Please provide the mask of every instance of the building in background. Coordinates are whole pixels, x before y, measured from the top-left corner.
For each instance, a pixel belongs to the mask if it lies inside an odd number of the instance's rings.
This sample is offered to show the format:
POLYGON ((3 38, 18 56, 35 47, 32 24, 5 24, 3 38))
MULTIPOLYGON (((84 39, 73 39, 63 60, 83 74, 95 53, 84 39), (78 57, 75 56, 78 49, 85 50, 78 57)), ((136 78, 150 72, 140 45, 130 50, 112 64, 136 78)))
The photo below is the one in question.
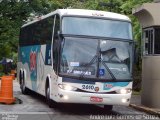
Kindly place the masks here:
POLYGON ((156 0, 152 3, 144 3, 144 4, 133 9, 132 13, 137 17, 141 25, 142 29, 142 48, 143 52, 142 57, 142 98, 142 104, 151 107, 160 108, 160 0, 156 0))

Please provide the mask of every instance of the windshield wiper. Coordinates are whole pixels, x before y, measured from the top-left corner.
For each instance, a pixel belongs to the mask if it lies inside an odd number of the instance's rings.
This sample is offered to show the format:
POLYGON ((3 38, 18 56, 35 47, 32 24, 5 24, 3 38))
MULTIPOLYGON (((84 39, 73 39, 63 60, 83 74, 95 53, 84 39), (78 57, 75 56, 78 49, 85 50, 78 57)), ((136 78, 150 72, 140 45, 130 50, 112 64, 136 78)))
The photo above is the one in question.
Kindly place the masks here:
POLYGON ((83 73, 80 74, 80 78, 84 78, 84 76, 88 69, 91 64, 93 64, 96 59, 97 59, 97 74, 96 75, 98 79, 99 77, 99 71, 100 65, 98 64, 102 63, 105 68, 106 68, 110 75, 111 75, 112 79, 116 81, 117 80, 113 73, 112 72, 102 59, 101 56, 102 52, 100 48, 100 39, 98 42, 97 50, 97 54, 92 58, 90 62, 84 65, 85 68, 86 66, 86 68, 83 73))
POLYGON ((99 63, 101 62, 107 70, 111 76, 113 80, 117 80, 116 79, 114 75, 109 68, 105 63, 101 57, 101 54, 104 52, 101 51, 100 44, 100 39, 98 42, 98 48, 97 49, 98 53, 96 54, 98 54, 98 58, 97 69, 98 69, 97 73, 97 77, 99 77, 99 63))
POLYGON ((114 80, 116 80, 116 78, 109 68, 101 58, 101 61, 104 66, 107 70, 113 79, 114 80))
MULTIPOLYGON (((84 65, 85 68, 86 66, 86 68, 82 74, 80 74, 80 78, 84 78, 85 73, 86 73, 90 65, 92 65, 94 62, 98 57, 96 54, 91 60, 90 62, 84 65)), ((98 62, 98 63, 101 62, 102 62, 102 63, 107 70, 111 76, 113 80, 117 80, 116 79, 114 75, 109 68, 101 58, 100 58, 98 62)), ((98 69, 97 72, 97 77, 99 77, 99 67, 96 69, 98 69)), ((99 66, 99 65, 98 64, 98 66, 99 66)))
MULTIPOLYGON (((116 79, 113 73, 112 72, 102 59, 101 57, 101 53, 102 55, 104 51, 101 51, 100 44, 100 40, 98 40, 97 51, 96 55, 94 55, 94 56, 90 61, 90 62, 81 66, 85 67, 85 70, 80 74, 80 78, 84 78, 84 76, 89 68, 91 64, 92 65, 96 59, 97 61, 97 72, 96 77, 99 78, 99 73, 100 63, 102 63, 107 70, 111 76, 113 80, 117 80, 116 79)), ((65 41, 65 39, 63 39, 62 46, 61 50, 63 50, 64 45, 65 41)), ((72 71, 73 73, 73 70, 72 71)))

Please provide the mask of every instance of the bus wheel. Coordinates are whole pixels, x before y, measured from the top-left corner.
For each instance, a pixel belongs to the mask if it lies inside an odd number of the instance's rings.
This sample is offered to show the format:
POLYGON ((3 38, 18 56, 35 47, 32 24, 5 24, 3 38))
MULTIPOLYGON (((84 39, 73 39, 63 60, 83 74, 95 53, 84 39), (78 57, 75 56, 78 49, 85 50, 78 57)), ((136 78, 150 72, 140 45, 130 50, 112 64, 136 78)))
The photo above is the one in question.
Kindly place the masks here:
POLYGON ((47 103, 50 108, 53 108, 54 106, 52 100, 50 98, 50 88, 48 86, 46 89, 46 97, 47 103))
POLYGON ((111 111, 113 109, 113 105, 104 105, 104 110, 109 111, 111 111))
POLYGON ((21 89, 22 94, 27 94, 27 89, 25 85, 25 83, 24 74, 23 74, 20 79, 21 81, 20 87, 21 89))

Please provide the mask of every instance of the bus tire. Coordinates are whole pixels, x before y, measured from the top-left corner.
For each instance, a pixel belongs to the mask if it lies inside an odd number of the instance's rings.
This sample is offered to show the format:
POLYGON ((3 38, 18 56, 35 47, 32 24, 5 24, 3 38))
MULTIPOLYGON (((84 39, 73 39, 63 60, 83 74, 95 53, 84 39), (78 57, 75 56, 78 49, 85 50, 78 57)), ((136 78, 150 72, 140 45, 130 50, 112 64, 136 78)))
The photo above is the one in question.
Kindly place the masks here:
POLYGON ((50 99, 50 90, 49 83, 46 87, 46 99, 47 103, 50 108, 55 108, 57 104, 56 105, 56 101, 55 103, 54 101, 50 99))
POLYGON ((49 82, 48 78, 47 78, 45 90, 46 96, 46 101, 49 107, 51 108, 55 108, 56 106, 56 102, 52 100, 51 101, 50 93, 50 89, 49 85, 50 87, 49 82))
POLYGON ((22 94, 25 94, 23 95, 27 94, 27 89, 25 85, 25 81, 24 72, 23 75, 20 75, 20 82, 21 80, 20 84, 21 82, 20 86, 22 94))
POLYGON ((104 110, 109 111, 111 111, 113 109, 113 105, 104 105, 104 110))
POLYGON ((48 86, 46 89, 46 97, 47 103, 50 108, 52 108, 52 106, 50 96, 50 88, 48 86))

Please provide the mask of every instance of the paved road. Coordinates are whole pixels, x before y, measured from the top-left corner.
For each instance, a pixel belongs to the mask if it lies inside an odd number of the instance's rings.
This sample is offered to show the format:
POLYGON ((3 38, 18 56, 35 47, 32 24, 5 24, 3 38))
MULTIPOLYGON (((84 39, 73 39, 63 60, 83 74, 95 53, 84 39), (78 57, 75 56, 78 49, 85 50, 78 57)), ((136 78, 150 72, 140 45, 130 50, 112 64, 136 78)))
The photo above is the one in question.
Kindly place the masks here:
POLYGON ((45 101, 45 98, 41 96, 36 94, 28 95, 22 95, 20 91, 19 87, 17 83, 14 83, 14 96, 22 101, 17 100, 17 104, 10 105, 0 104, 0 111, 1 115, 0 116, 0 120, 7 120, 7 118, 11 120, 84 120, 107 119, 120 119, 118 120, 127 119, 147 119, 152 117, 143 112, 138 111, 130 107, 120 106, 114 106, 112 111, 108 112, 109 111, 104 111, 101 107, 97 106, 90 105, 72 104, 73 105, 67 104, 61 104, 56 108, 49 108, 45 101))

